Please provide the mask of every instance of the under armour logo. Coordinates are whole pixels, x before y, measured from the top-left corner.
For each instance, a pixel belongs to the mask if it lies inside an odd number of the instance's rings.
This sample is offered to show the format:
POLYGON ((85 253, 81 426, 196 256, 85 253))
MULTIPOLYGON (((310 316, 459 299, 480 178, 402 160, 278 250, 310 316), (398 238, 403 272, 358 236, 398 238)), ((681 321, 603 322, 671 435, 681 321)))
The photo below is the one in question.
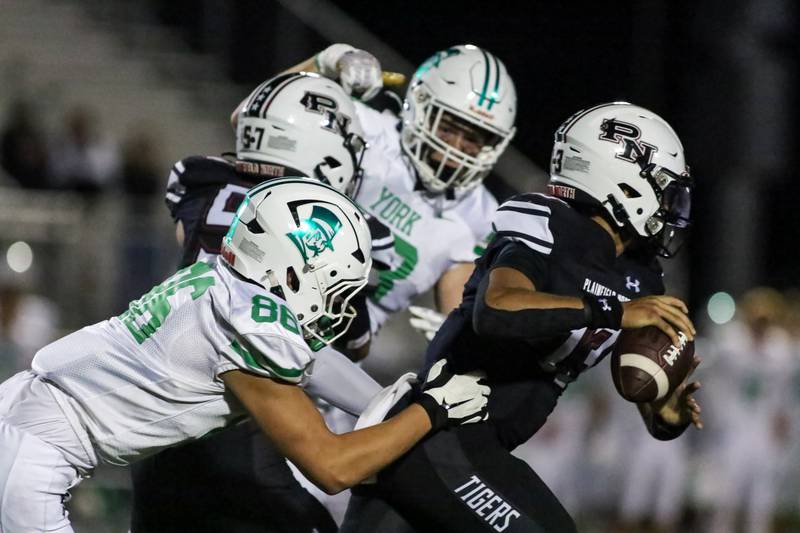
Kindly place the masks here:
POLYGON ((626 276, 626 288, 635 292, 635 293, 639 293, 640 291, 640 280, 636 279, 632 279, 631 276, 626 276))
POLYGON ((602 311, 610 311, 613 309, 612 308, 609 304, 607 299, 605 298, 601 298, 598 300, 602 305, 602 311))

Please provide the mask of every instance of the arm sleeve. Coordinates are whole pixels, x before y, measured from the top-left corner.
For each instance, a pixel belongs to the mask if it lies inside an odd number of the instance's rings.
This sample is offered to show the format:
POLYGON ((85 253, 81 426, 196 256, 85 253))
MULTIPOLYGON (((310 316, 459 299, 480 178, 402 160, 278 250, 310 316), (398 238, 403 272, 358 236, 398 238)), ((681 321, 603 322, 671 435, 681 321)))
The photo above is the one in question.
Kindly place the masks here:
POLYGON ((473 313, 473 328, 478 335, 516 339, 521 339, 561 335, 588 325, 589 319, 586 308, 580 309, 567 308, 529 309, 510 311, 496 309, 486 304, 485 294, 489 284, 489 273, 493 268, 508 267, 519 271, 532 281, 536 287, 542 287, 546 284, 548 268, 546 256, 522 244, 511 242, 499 251, 490 262, 486 273, 478 286, 473 313))
POLYGON ((399 120, 395 115, 390 112, 380 112, 359 101, 353 101, 355 110, 363 129, 365 138, 370 145, 370 150, 381 151, 379 152, 391 151, 399 149, 395 144, 399 138, 397 127, 399 120))
POLYGON ((345 356, 331 347, 325 347, 317 353, 312 374, 306 386, 306 390, 310 395, 318 397, 335 406, 355 416, 360 415, 370 401, 381 389, 380 385, 357 365, 352 362, 345 356))

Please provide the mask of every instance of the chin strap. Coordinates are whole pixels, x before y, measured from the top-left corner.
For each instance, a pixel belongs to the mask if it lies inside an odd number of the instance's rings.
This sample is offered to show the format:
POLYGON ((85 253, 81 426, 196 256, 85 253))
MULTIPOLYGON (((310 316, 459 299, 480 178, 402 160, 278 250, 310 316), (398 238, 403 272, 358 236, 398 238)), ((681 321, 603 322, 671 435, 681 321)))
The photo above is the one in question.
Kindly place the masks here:
POLYGON ((620 225, 626 226, 629 222, 630 217, 629 216, 626 209, 624 207, 612 194, 608 194, 606 202, 612 207, 612 212, 615 218, 620 225))

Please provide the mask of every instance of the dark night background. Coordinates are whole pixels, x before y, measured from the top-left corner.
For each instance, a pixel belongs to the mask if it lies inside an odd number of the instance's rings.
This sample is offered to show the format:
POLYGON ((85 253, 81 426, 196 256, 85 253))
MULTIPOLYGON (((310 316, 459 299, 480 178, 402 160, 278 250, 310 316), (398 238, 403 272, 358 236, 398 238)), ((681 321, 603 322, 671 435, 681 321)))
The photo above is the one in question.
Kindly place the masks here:
MULTIPOLYGON (((628 100, 665 116, 682 138, 696 181, 693 234, 688 247, 691 301, 696 306, 715 290, 740 291, 757 283, 786 287, 797 284, 793 244, 800 238, 795 205, 798 189, 792 170, 796 164, 797 138, 789 131, 796 115, 798 61, 796 7, 790 2, 655 1, 641 2, 426 2, 403 0, 384 0, 380 2, 336 2, 344 10, 415 65, 438 49, 468 41, 491 50, 504 61, 515 81, 519 98, 518 132, 513 144, 540 167, 547 168, 553 131, 571 112, 606 100, 628 100)), ((193 46, 207 51, 214 48, 229 59, 230 75, 239 81, 253 83, 322 49, 328 42, 288 14, 278 3, 239 0, 218 11, 219 3, 208 2, 198 11, 196 2, 171 2, 160 12, 165 20, 182 21, 193 46)))
MULTIPOLYGON (((796 285, 795 244, 800 236, 795 204, 799 189, 792 170, 797 162, 797 139, 790 130, 796 115, 798 53, 796 7, 792 2, 655 1, 597 2, 433 2, 386 0, 379 2, 336 2, 338 6, 415 65, 437 50, 457 43, 473 43, 491 50, 505 62, 519 92, 518 132, 513 144, 539 166, 547 169, 553 130, 570 114, 583 107, 610 100, 627 100, 651 109, 666 118, 681 136, 696 181, 693 234, 688 247, 690 295, 694 308, 715 291, 724 289, 736 293, 752 285, 769 284, 783 288, 796 285)), ((159 3, 161 19, 184 27, 187 40, 196 50, 216 52, 227 58, 230 75, 239 82, 255 84, 268 75, 317 53, 329 43, 274 1, 241 0, 234 2, 195 2, 159 3)))

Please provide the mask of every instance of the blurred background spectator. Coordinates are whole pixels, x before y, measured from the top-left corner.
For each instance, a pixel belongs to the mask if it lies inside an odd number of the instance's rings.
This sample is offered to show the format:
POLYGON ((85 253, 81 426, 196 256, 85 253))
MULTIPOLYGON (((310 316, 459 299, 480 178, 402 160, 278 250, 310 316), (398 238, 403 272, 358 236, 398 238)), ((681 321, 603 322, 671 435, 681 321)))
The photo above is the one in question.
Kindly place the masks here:
POLYGON ((126 194, 142 197, 146 196, 163 195, 165 177, 167 173, 162 164, 163 157, 158 146, 159 138, 153 132, 155 126, 151 124, 143 124, 135 127, 122 142, 120 172, 121 176, 122 188, 126 194))
POLYGON ((117 185, 120 161, 117 147, 111 140, 102 135, 99 130, 98 119, 95 112, 84 106, 76 106, 65 112, 62 130, 52 142, 51 154, 53 181, 54 187, 85 193, 96 193, 117 185))
POLYGON ((35 189, 46 188, 50 186, 48 163, 48 156, 44 131, 35 114, 34 107, 23 99, 12 100, 8 107, 0 141, 0 150, 2 167, 11 178, 21 187, 35 189))
POLYGON ((706 381, 710 423, 705 452, 709 465, 706 490, 711 510, 709 531, 713 533, 734 532, 740 522, 744 531, 759 533, 770 531, 782 484, 792 463, 789 451, 796 415, 793 411, 794 381, 798 367, 798 354, 785 327, 786 305, 783 296, 775 289, 757 288, 746 292, 739 302, 735 320, 711 331, 713 363, 706 381))

